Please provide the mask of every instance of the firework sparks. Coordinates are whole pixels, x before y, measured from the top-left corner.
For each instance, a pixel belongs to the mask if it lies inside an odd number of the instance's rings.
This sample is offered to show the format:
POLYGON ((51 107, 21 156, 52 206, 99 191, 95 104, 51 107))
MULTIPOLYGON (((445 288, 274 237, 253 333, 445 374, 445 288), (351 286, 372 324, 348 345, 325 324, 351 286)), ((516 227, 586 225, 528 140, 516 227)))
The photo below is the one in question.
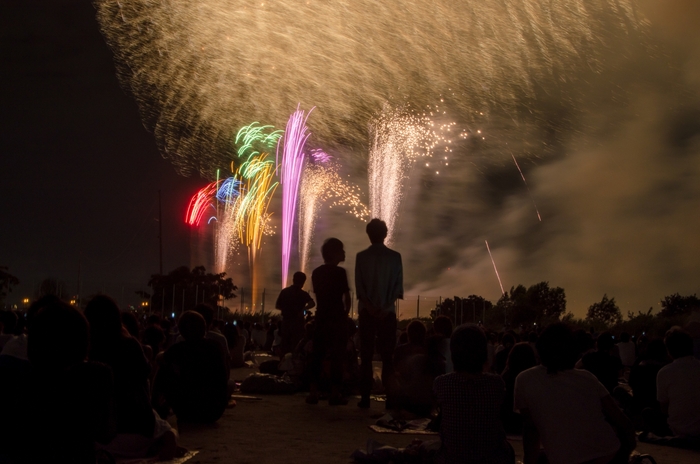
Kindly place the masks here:
MULTIPOLYGON (((323 117, 316 118, 311 129, 325 147, 336 143, 339 135, 356 144, 365 143, 368 118, 380 110, 384 102, 408 101, 421 109, 449 91, 455 96, 454 109, 464 119, 476 108, 511 105, 536 96, 536 84, 557 88, 561 82, 580 79, 581 70, 603 70, 610 62, 607 53, 613 43, 625 45, 642 42, 644 21, 632 0, 556 0, 469 1, 438 0, 430 1, 369 0, 310 2, 251 2, 240 0, 96 0, 97 15, 103 33, 114 52, 120 79, 139 103, 145 125, 155 133, 161 153, 183 173, 201 172, 206 178, 213 175, 212 169, 229 161, 220 147, 228 142, 228 134, 244 122, 260 118, 280 127, 288 118, 288 109, 299 103, 323 107, 323 117)), ((583 100, 584 96, 566 95, 583 100)))
POLYGON ((186 223, 192 226, 199 226, 202 218, 206 209, 212 205, 212 201, 216 196, 218 188, 218 182, 212 182, 198 191, 191 199, 186 213, 185 220, 186 223))
POLYGON ((449 130, 454 123, 440 125, 435 130, 435 124, 427 114, 416 115, 407 108, 385 108, 384 112, 374 120, 370 127, 371 143, 368 168, 370 208, 371 215, 385 221, 388 228, 387 244, 392 243, 399 207, 406 188, 406 182, 410 169, 418 158, 426 156, 431 157, 434 149, 448 140, 441 135, 444 130, 449 130))
POLYGON ((329 204, 329 207, 344 207, 346 213, 350 214, 364 222, 368 220, 369 212, 366 206, 361 200, 361 193, 359 188, 343 179, 340 175, 338 166, 323 160, 322 164, 314 163, 308 163, 304 170, 300 191, 299 212, 298 220, 299 230, 299 243, 300 267, 303 272, 308 271, 308 266, 315 225, 319 211, 323 204, 329 204))
POLYGON ((497 277, 502 294, 502 295, 506 293, 505 292, 502 284, 501 279, 499 274, 494 260, 489 246, 488 241, 485 240, 486 245, 487 249, 488 252, 494 268, 495 273, 497 277))
POLYGON ((542 221, 541 216, 534 199, 528 185, 524 175, 516 159, 512 153, 511 154, 512 158, 519 172, 532 202, 536 212, 538 218, 540 222, 542 221))
POLYGON ((303 110, 299 110, 299 104, 296 110, 289 119, 284 135, 283 152, 281 166, 281 182, 283 191, 282 220, 282 286, 286 287, 290 261, 294 221, 296 212, 299 188, 304 162, 304 146, 310 134, 306 122, 308 117, 303 110))

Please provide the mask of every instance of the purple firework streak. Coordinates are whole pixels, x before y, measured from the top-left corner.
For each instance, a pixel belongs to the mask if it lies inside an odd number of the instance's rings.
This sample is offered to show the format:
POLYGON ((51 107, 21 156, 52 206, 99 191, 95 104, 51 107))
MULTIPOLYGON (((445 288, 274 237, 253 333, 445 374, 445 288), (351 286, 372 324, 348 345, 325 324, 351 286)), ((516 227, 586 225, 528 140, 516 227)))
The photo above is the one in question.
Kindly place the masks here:
POLYGON ((309 112, 306 116, 304 111, 300 110, 298 106, 296 111, 292 114, 287 124, 284 136, 280 179, 283 191, 282 220, 282 284, 283 288, 287 286, 290 259, 299 188, 304 161, 304 155, 303 148, 310 134, 306 125, 306 121, 313 108, 309 112))

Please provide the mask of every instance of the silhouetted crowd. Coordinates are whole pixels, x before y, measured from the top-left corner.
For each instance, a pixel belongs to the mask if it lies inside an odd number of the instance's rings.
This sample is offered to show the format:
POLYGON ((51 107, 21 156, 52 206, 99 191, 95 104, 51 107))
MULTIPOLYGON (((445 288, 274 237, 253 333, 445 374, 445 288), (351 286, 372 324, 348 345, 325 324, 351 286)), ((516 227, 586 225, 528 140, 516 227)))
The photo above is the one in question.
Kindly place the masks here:
MULTIPOLYGON (((151 457, 170 459, 185 451, 177 445, 177 433, 168 420, 174 415, 178 422, 212 423, 219 419, 227 406, 233 389, 229 379, 231 359, 227 339, 217 328, 211 306, 201 305, 180 315, 176 326, 155 314, 141 321, 132 312, 121 312, 110 297, 100 295, 93 298, 82 312, 52 296, 43 297, 32 304, 26 313, 2 312, 3 335, 0 339, 0 398, 3 414, 0 424, 0 462, 17 463, 60 462, 73 463, 95 463, 97 458, 103 460, 151 457)), ((236 347, 239 338, 234 338, 232 347, 236 347)))
POLYGON ((311 278, 315 301, 303 288, 307 275, 297 271, 292 285, 281 292, 276 303, 282 319, 260 323, 215 320, 213 308, 203 304, 181 314, 175 322, 157 315, 141 316, 121 311, 111 298, 99 294, 89 301, 83 312, 50 295, 33 302, 26 313, 0 311, 0 463, 90 463, 149 457, 168 460, 182 454, 174 422, 214 423, 222 416, 236 385, 230 379, 230 369, 256 365, 254 352, 265 351, 280 358, 259 365, 285 391, 308 390, 306 403, 314 405, 325 399, 332 406, 346 405, 348 396, 359 394, 358 408, 370 408, 371 394, 386 394, 386 409, 430 418, 442 441, 436 461, 448 463, 514 464, 514 452, 505 434, 523 434, 524 464, 627 463, 637 441, 635 430, 643 432, 640 439, 658 443, 700 448, 700 342, 679 328, 670 329, 662 340, 622 333, 617 342, 611 333, 575 330, 560 322, 539 330, 488 334, 477 324, 454 327, 450 318, 439 315, 429 328, 419 319, 398 330, 395 301, 403 296, 401 255, 385 246, 386 223, 373 218, 366 231, 372 245, 357 254, 354 278, 358 300, 358 324, 348 316, 351 304, 347 274, 339 264, 345 260, 343 242, 332 237, 321 248, 324 264, 314 269, 311 278), (374 361, 381 361, 381 375, 375 375, 374 361))

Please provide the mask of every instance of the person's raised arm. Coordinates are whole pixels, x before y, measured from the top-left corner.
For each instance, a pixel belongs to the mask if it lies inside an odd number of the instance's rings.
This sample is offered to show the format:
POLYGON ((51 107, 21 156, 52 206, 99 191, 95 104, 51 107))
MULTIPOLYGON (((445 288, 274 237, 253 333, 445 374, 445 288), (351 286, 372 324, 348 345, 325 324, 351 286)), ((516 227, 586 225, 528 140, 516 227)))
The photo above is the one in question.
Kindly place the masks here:
POLYGON ((305 311, 313 308, 317 305, 316 304, 314 300, 310 298, 307 302, 304 308, 305 311))

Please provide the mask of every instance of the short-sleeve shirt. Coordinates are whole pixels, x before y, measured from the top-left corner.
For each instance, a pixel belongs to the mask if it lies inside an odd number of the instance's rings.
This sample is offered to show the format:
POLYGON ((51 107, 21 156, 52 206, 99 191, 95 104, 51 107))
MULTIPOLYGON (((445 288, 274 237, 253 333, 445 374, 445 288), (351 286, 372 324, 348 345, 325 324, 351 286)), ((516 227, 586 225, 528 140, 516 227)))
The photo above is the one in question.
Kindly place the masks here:
POLYGON ((309 301, 313 301, 309 293, 294 285, 292 285, 282 290, 279 295, 276 304, 276 308, 280 309, 283 319, 295 318, 301 316, 303 317, 303 311, 309 301))
POLYGON ((677 359, 660 369, 657 375, 657 397, 659 402, 664 403, 668 402, 669 407, 668 416, 668 423, 674 434, 685 436, 700 436, 700 362, 691 355, 677 359))
POLYGON ((442 448, 438 457, 438 462, 452 463, 473 462, 504 463, 512 462, 506 443, 506 437, 500 416, 505 390, 504 381, 497 375, 488 373, 476 374, 455 372, 436 377, 432 388, 440 406, 441 416, 440 433, 442 448))
POLYGON ((317 301, 317 309, 316 314, 317 318, 332 317, 344 315, 344 310, 343 295, 350 290, 345 269, 341 267, 324 264, 316 268, 312 273, 312 280, 313 290, 316 295, 317 301))
POLYGON ((529 410, 550 464, 575 464, 585 462, 616 453, 620 447, 620 443, 611 425, 607 422, 603 413, 601 399, 610 394, 594 375, 587 371, 576 369, 565 370, 554 374, 549 374, 544 366, 536 366, 519 374, 515 381, 514 394, 514 410, 519 411, 525 409, 529 410))

